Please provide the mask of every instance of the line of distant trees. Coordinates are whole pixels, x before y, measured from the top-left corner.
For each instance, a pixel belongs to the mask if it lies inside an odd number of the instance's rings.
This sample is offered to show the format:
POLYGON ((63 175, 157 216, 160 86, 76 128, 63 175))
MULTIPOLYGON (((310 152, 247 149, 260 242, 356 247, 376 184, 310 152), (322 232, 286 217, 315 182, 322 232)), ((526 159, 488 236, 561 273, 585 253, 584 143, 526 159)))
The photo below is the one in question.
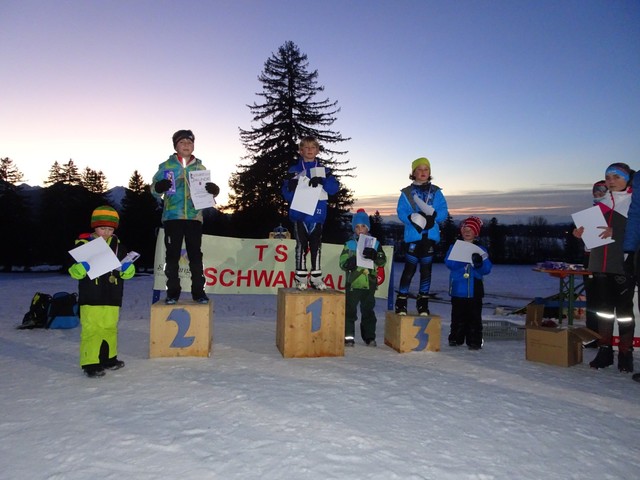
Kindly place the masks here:
MULTIPOLYGON (((78 172, 72 160, 65 164, 57 164, 51 171, 44 188, 17 184, 23 180, 21 174, 10 159, 3 157, 0 161, 0 223, 2 230, 0 237, 0 268, 8 272, 16 267, 28 270, 37 265, 59 265, 64 269, 72 259, 68 254, 79 234, 91 231, 89 224, 92 211, 99 205, 110 204, 119 211, 121 220, 117 233, 127 247, 142 254, 137 264, 140 269, 153 269, 157 230, 161 225, 161 205, 151 193, 149 184, 145 184, 137 169, 132 175, 126 188, 120 187, 106 191, 107 181, 100 172, 78 172)), ((531 264, 547 260, 581 263, 584 255, 582 243, 571 235, 572 225, 551 225, 542 217, 532 217, 527 225, 501 225, 494 217, 481 229, 480 242, 487 247, 494 263, 531 264)), ((288 218, 283 215, 273 219, 273 225, 263 225, 262 230, 254 229, 255 235, 248 235, 242 218, 212 208, 204 210, 204 234, 246 238, 261 238, 280 225, 291 230, 288 218)), ((403 227, 400 223, 385 222, 377 211, 371 218, 371 233, 385 244, 395 246, 395 260, 403 260, 403 227)), ((436 261, 441 261, 448 248, 459 236, 459 227, 450 216, 441 225, 442 239, 437 249, 436 261)), ((344 218, 341 222, 333 224, 325 235, 325 241, 342 244, 351 234, 350 218, 344 218)))

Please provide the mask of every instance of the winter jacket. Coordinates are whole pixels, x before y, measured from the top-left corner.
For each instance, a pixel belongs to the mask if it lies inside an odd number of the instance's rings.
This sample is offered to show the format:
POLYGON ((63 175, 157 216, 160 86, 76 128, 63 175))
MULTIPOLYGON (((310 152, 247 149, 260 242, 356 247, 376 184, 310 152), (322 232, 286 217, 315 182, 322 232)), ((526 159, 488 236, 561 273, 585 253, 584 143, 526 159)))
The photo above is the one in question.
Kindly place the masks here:
POLYGON ((591 249, 589 257, 589 270, 593 272, 624 275, 623 261, 624 257, 623 242, 625 238, 625 234, 627 222, 627 217, 631 196, 630 189, 622 192, 608 192, 606 197, 597 204, 603 212, 608 227, 612 227, 612 237, 614 242, 591 249))
POLYGON ((200 160, 193 156, 184 168, 177 155, 173 154, 164 162, 159 165, 158 170, 154 175, 152 181, 151 191, 155 198, 164 199, 164 204, 162 216, 162 221, 173 220, 196 220, 202 222, 203 218, 201 210, 195 209, 191 197, 189 186, 189 171, 207 170, 200 160), (166 172, 172 171, 176 190, 173 194, 164 193, 159 195, 156 191, 154 187, 157 182, 166 178, 166 172))
MULTIPOLYGON (((492 264, 488 257, 484 259, 480 268, 476 268, 470 263, 451 260, 449 258, 453 245, 448 250, 445 259, 445 265, 450 269, 449 286, 449 293, 451 297, 474 298, 482 298, 484 294, 483 287, 483 277, 491 272, 492 264), (477 291, 478 287, 481 291, 477 291)), ((479 247, 486 252, 485 248, 481 246, 479 247)))
MULTIPOLYGON (((289 218, 293 221, 301 221, 307 223, 324 223, 327 213, 328 195, 333 195, 337 193, 339 189, 339 182, 332 174, 329 168, 325 167, 325 178, 320 197, 313 215, 309 215, 292 209, 289 210, 289 218)), ((317 158, 313 161, 309 162, 304 162, 300 156, 299 161, 289 169, 289 173, 293 175, 285 180, 281 190, 284 198, 290 205, 296 190, 290 191, 288 186, 290 178, 297 178, 303 176, 311 178, 310 169, 323 166, 317 158)))
POLYGON ((440 232, 439 223, 445 220, 448 215, 448 209, 446 200, 439 187, 430 183, 422 185, 412 184, 402 189, 397 206, 397 213, 399 218, 404 224, 404 241, 408 243, 419 241, 424 233, 432 240, 437 243, 440 241, 440 232), (430 228, 419 233, 411 222, 409 218, 411 214, 421 212, 413 197, 415 194, 422 200, 434 208, 436 215, 434 225, 430 228))
MULTIPOLYGON (((135 273, 135 267, 132 263, 126 271, 121 271, 115 270, 104 274, 92 280, 89 277, 85 272, 78 274, 78 269, 74 269, 75 263, 69 270, 72 277, 79 281, 79 294, 78 303, 81 305, 106 306, 122 306, 123 290, 123 280, 129 279, 133 277, 135 273)), ((120 261, 127 255, 128 251, 120 242, 117 236, 113 235, 108 239, 107 243, 120 261)), ((94 234, 83 234, 75 241, 77 247, 97 238, 94 234)))
POLYGON ((627 222, 624 235, 623 250, 625 252, 636 252, 640 247, 640 171, 634 174, 632 186, 639 192, 637 194, 632 194, 630 206, 628 212, 627 222))
POLYGON ((377 288, 377 268, 386 265, 386 255, 382 249, 380 243, 376 240, 375 248, 378 253, 374 261, 375 268, 371 269, 356 266, 355 269, 347 270, 347 264, 350 258, 356 258, 357 242, 357 236, 346 242, 339 258, 339 265, 342 270, 346 271, 346 290, 364 290, 373 288, 377 288))

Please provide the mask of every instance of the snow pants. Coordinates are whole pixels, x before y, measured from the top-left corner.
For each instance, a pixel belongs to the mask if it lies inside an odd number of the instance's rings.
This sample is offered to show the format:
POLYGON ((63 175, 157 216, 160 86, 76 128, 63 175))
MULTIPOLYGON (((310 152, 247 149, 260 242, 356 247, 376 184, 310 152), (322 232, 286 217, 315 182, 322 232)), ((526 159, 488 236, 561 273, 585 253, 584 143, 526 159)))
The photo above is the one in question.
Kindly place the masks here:
POLYGON ((629 276, 606 273, 594 273, 591 293, 593 298, 591 304, 594 309, 598 319, 598 332, 602 337, 599 341, 599 346, 612 346, 612 340, 614 328, 614 322, 617 320, 620 340, 619 351, 624 352, 629 351, 632 347, 635 324, 633 309, 633 301, 635 285, 634 278, 629 276))
POLYGON ((117 356, 117 329, 120 307, 116 306, 108 306, 80 305, 80 321, 81 325, 80 342, 80 366, 99 364, 106 362, 109 359, 117 356))
POLYGON ((295 266, 296 272, 300 272, 307 271, 306 259, 307 251, 310 251, 311 261, 311 271, 321 271, 321 251, 322 233, 323 225, 319 223, 314 224, 312 230, 308 231, 307 227, 303 221, 298 221, 294 223, 294 235, 296 240, 295 257, 295 266))
POLYGON ((419 265, 420 267, 420 281, 418 294, 429 294, 432 275, 432 267, 435 244, 435 242, 424 236, 420 241, 408 244, 405 259, 405 264, 403 272, 401 276, 398 290, 400 294, 408 294, 412 279, 419 265))
POLYGON ((451 324, 450 333, 448 338, 449 342, 454 342, 459 345, 466 344, 473 347, 482 347, 482 332, 483 328, 481 315, 482 311, 482 298, 473 298, 451 297, 451 324))
POLYGON ((355 337, 355 323, 357 319, 357 311, 358 303, 360 306, 361 317, 360 330, 361 336, 364 341, 375 340, 377 319, 374 311, 375 305, 375 287, 368 289, 362 289, 346 290, 345 309, 345 337, 355 337))
POLYGON ((167 278, 167 298, 180 298, 181 288, 179 273, 179 262, 181 257, 183 240, 185 244, 188 258, 191 276, 191 292, 194 299, 204 296, 205 280, 203 270, 203 257, 201 249, 202 235, 202 223, 196 220, 168 220, 163 223, 165 234, 164 242, 166 251, 165 260, 165 274, 167 278))

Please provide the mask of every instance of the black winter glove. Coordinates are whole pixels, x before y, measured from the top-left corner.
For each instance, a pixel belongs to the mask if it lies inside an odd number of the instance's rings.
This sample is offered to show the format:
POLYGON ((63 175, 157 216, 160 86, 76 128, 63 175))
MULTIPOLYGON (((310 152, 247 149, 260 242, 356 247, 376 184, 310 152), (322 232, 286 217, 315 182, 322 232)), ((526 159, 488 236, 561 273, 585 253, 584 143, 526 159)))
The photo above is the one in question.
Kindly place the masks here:
POLYGON ((289 179, 288 182, 287 187, 289 191, 294 191, 296 188, 298 184, 298 179, 296 178, 291 178, 293 179, 289 179))
POLYGON ((356 267, 356 257, 354 256, 350 256, 345 262, 344 266, 345 270, 350 271, 354 270, 356 267))
POLYGON ((636 274, 635 269, 635 254, 632 252, 628 253, 625 253, 626 258, 625 258, 623 266, 625 274, 625 275, 629 276, 633 276, 636 274))
POLYGON ((207 192, 208 193, 214 196, 214 197, 218 195, 220 191, 219 187, 214 183, 210 182, 205 183, 205 188, 207 192))
POLYGON ((171 180, 167 179, 162 179, 156 183, 154 187, 156 192, 159 194, 161 194, 167 191, 171 188, 172 184, 171 180))
POLYGON ((365 259, 374 260, 375 260, 377 256, 377 252, 374 248, 370 247, 367 247, 363 249, 362 255, 365 259))
POLYGON ((478 253, 473 253, 471 259, 472 257, 472 263, 474 268, 479 268, 482 266, 483 262, 482 256, 478 253))
POLYGON ((324 178, 322 177, 316 177, 318 176, 311 178, 310 183, 310 184, 312 187, 316 187, 319 185, 324 185, 324 178))
POLYGON ((431 215, 426 217, 427 222, 426 223, 425 229, 427 229, 427 230, 433 227, 435 223, 435 216, 436 216, 435 212, 431 215))

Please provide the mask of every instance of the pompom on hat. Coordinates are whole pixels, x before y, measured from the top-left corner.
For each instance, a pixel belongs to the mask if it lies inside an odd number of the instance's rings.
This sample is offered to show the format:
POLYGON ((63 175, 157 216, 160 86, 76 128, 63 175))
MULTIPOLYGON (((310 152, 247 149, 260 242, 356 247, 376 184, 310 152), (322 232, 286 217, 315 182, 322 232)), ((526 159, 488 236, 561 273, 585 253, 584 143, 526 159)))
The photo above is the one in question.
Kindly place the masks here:
POLYGON ((461 232, 465 227, 469 227, 473 231, 475 236, 477 237, 480 235, 480 231, 483 224, 482 220, 476 216, 471 216, 461 222, 460 228, 461 232))
POLYGON ((605 180, 601 180, 594 183, 592 189, 593 196, 595 197, 599 194, 601 194, 600 196, 607 193, 607 188, 605 180))
POLYGON ((358 225, 365 225, 370 231, 370 220, 364 209, 358 209, 356 213, 352 216, 352 228, 355 232, 355 227, 358 225))
POLYGON ((91 218, 91 228, 104 227, 111 227, 115 229, 119 227, 119 216, 116 210, 112 207, 107 205, 103 205, 96 208, 93 212, 91 218))
POLYGON ((192 131, 190 130, 178 130, 178 131, 174 133, 172 138, 174 149, 179 141, 184 139, 188 139, 192 141, 193 142, 195 141, 195 137, 192 131))
POLYGON ((425 157, 420 157, 412 162, 412 166, 411 171, 414 172, 417 167, 421 165, 425 165, 431 169, 429 160, 425 157))

